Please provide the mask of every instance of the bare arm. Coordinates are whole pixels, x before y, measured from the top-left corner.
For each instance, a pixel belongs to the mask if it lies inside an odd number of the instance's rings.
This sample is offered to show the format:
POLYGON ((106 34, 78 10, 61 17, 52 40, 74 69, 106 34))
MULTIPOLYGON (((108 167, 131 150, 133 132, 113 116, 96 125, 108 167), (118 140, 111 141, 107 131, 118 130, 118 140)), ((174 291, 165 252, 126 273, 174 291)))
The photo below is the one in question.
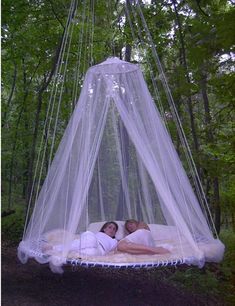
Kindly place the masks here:
POLYGON ((117 250, 119 251, 132 254, 134 255, 143 254, 163 254, 170 253, 168 250, 162 247, 150 247, 140 244, 133 243, 126 240, 122 240, 118 243, 117 250))

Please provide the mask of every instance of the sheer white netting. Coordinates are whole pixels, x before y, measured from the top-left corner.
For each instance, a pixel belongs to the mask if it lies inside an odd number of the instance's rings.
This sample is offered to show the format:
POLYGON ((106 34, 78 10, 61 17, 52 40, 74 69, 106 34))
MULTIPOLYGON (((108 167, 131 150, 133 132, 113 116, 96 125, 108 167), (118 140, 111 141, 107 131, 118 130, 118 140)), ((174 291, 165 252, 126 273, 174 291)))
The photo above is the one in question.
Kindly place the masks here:
POLYGON ((221 261, 225 247, 218 239, 214 239, 184 170, 178 157, 170 137, 154 104, 141 72, 138 66, 113 58, 93 67, 88 70, 80 97, 44 183, 37 200, 25 234, 19 248, 19 257, 22 261, 26 261, 28 257, 33 257, 40 262, 50 262, 52 266, 60 266, 67 261, 69 251, 68 246, 74 235, 86 231, 90 223, 99 221, 135 219, 142 220, 147 223, 173 226, 175 230, 179 256, 186 262, 196 264, 200 266, 206 261, 221 261), (46 234, 59 229, 63 246, 62 256, 44 256, 42 247, 46 239, 46 234), (190 253, 185 249, 190 247, 190 253))

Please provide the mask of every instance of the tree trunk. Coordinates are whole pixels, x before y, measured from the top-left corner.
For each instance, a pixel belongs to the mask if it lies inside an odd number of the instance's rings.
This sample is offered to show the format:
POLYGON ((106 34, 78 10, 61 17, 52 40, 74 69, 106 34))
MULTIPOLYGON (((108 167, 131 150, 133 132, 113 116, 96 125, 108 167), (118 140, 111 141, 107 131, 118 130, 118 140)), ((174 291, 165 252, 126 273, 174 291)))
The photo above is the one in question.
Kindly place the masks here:
POLYGON ((125 53, 125 61, 130 62, 131 58, 131 47, 128 43, 126 46, 125 53))
POLYGON ((7 106, 5 112, 3 113, 2 120, 2 127, 4 128, 6 124, 7 114, 9 111, 10 106, 11 104, 12 98, 15 90, 17 74, 17 67, 15 63, 14 64, 14 69, 13 80, 11 90, 9 97, 7 101, 7 106))
POLYGON ((26 198, 27 204, 29 201, 31 192, 33 181, 33 165, 35 158, 35 152, 37 139, 38 133, 39 123, 39 119, 41 111, 42 105, 42 94, 43 93, 39 92, 38 97, 37 109, 35 117, 35 121, 33 137, 32 142, 31 150, 28 167, 28 182, 27 187, 26 198))
POLYGON ((51 70, 48 76, 46 75, 45 74, 44 79, 38 93, 38 101, 37 108, 35 116, 35 122, 33 136, 31 150, 28 169, 28 174, 27 193, 27 197, 26 195, 27 202, 29 205, 29 201, 33 182, 33 171, 36 152, 36 146, 38 134, 39 122, 40 116, 43 100, 43 94, 49 85, 56 70, 56 69, 58 62, 61 46, 62 48, 62 43, 64 35, 65 35, 65 31, 64 31, 59 44, 57 48, 51 70))
POLYGON ((23 74, 24 94, 22 103, 23 105, 21 109, 17 120, 16 129, 15 135, 12 148, 11 160, 10 165, 10 176, 9 180, 8 199, 8 209, 9 207, 9 210, 12 205, 12 184, 13 178, 14 166, 16 154, 16 147, 18 139, 18 130, 21 119, 26 107, 26 102, 29 92, 29 88, 30 82, 28 85, 26 81, 27 80, 26 76, 26 72, 25 68, 24 57, 22 60, 23 74))
MULTIPOLYGON (((189 84, 191 84, 190 78, 189 76, 187 60, 186 56, 185 45, 183 34, 182 27, 175 0, 173 0, 173 4, 176 17, 176 21, 178 26, 180 45, 181 45, 180 54, 180 60, 184 68, 187 82, 189 84)), ((190 118, 191 133, 192 133, 194 147, 196 154, 199 150, 199 144, 197 136, 196 127, 193 111, 193 106, 192 102, 191 93, 187 98, 187 105, 190 118)))
MULTIPOLYGON (((201 67, 201 72, 202 70, 201 77, 201 89, 204 106, 205 115, 206 135, 206 139, 208 144, 213 144, 214 142, 214 138, 211 126, 211 121, 210 108, 209 101, 207 93, 207 79, 206 75, 204 71, 204 67, 201 67)), ((217 176, 216 176, 212 178, 213 184, 213 197, 215 213, 215 227, 218 234, 220 231, 221 216, 220 201, 219 184, 219 180, 217 176)), ((216 160, 213 162, 216 163, 216 160)))
POLYGON ((16 125, 16 129, 13 143, 11 157, 9 173, 9 178, 8 195, 8 209, 10 209, 12 205, 12 191, 13 175, 14 167, 16 152, 16 146, 18 138, 18 130, 20 121, 24 110, 24 106, 23 106, 19 114, 16 125))

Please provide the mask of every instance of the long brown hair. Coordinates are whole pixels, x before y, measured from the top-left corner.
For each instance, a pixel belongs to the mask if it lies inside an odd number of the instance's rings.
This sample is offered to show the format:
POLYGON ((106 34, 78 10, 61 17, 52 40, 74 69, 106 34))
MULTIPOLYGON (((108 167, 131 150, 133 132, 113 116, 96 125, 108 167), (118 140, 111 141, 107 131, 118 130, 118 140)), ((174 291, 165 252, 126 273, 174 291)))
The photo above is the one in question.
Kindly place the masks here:
MULTIPOLYGON (((100 232, 104 232, 104 231, 106 228, 107 227, 111 224, 113 224, 116 228, 116 233, 118 230, 118 224, 117 223, 113 221, 108 221, 110 222, 103 223, 105 224, 101 227, 100 232)), ((112 237, 112 238, 116 238, 114 237, 116 236, 112 237)))

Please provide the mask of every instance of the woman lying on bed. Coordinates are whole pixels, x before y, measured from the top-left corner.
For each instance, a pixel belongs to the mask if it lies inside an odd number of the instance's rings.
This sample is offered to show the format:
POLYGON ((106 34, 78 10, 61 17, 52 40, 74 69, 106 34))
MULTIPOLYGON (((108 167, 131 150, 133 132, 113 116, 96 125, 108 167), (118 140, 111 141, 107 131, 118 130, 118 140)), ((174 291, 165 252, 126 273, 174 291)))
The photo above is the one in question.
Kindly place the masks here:
POLYGON ((119 241, 117 248, 118 251, 132 254, 136 255, 141 254, 161 254, 170 253, 168 249, 161 247, 155 247, 154 241, 151 233, 149 228, 147 224, 143 222, 139 222, 133 219, 132 219, 125 221, 125 228, 128 233, 129 233, 126 237, 119 241))
MULTIPOLYGON (((97 234, 89 231, 82 233, 78 239, 74 239, 67 248, 69 252, 73 251, 85 255, 93 255, 91 256, 105 255, 111 251, 116 249, 118 242, 115 238, 116 233, 118 229, 118 225, 114 221, 110 221, 105 223, 97 234)), ((53 251, 60 252, 64 250, 64 245, 60 244, 53 246, 48 244, 43 247, 43 252, 50 253, 53 251)))
MULTIPOLYGON (((164 254, 169 252, 166 248, 160 247, 155 247, 153 238, 149 228, 147 224, 143 222, 139 222, 133 219, 131 220, 127 220, 125 224, 125 228, 129 234, 118 242, 115 238, 116 233, 118 229, 118 225, 114 221, 106 222, 102 227, 98 233, 94 233, 89 231, 82 233, 79 238, 72 241, 68 247, 68 252, 77 252, 83 255, 97 256, 101 255, 105 255, 112 251, 118 250, 118 251, 135 255, 142 254, 164 254)), ((51 254, 51 252, 62 252, 64 248, 64 245, 60 244, 52 246, 48 244, 43 247, 43 252, 51 254)))

